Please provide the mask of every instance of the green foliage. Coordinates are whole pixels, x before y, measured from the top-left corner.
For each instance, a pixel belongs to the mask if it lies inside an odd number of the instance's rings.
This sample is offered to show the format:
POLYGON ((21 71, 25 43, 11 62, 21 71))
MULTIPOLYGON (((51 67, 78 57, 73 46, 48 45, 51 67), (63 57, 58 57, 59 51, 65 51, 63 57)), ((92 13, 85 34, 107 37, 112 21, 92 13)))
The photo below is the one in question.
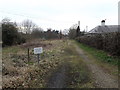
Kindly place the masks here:
POLYGON ((118 65, 118 61, 120 58, 120 57, 115 56, 111 56, 106 52, 105 51, 96 49, 88 46, 84 44, 79 43, 77 42, 78 45, 84 50, 90 53, 96 57, 97 59, 102 61, 105 62, 115 65, 118 65))
POLYGON ((14 39, 16 39, 18 34, 17 32, 17 28, 13 25, 9 23, 7 24, 5 24, 3 22, 2 26, 2 30, 3 38, 2 36, 3 45, 12 45, 14 43, 14 39))
POLYGON ((85 44, 98 49, 103 50, 114 56, 120 56, 120 41, 119 43, 120 39, 120 33, 116 32, 114 33, 110 33, 96 34, 91 35, 93 34, 89 34, 89 36, 87 35, 82 36, 78 38, 77 37, 77 41, 78 41, 85 44))
POLYGON ((17 44, 20 44, 25 42, 25 40, 22 36, 22 35, 19 34, 17 30, 18 30, 16 23, 10 22, 9 21, 5 22, 3 20, 2 25, 2 38, 3 46, 9 46, 17 44))

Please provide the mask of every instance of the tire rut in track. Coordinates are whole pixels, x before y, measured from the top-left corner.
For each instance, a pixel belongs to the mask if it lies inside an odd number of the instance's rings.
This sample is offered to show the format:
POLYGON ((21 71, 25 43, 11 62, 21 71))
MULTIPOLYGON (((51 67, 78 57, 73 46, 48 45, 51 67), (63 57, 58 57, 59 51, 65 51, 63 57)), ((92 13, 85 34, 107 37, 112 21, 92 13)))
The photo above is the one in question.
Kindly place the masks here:
POLYGON ((54 72, 52 74, 47 84, 47 88, 65 88, 66 87, 66 83, 67 75, 66 74, 67 70, 67 66, 65 64, 60 67, 54 72))
POLYGON ((76 45, 75 44, 76 50, 83 59, 83 60, 86 64, 92 73, 92 77, 95 81, 95 86, 99 88, 118 88, 118 79, 114 78, 114 76, 113 76, 108 73, 104 72, 104 70, 100 67, 92 60, 85 54, 83 50, 76 45))

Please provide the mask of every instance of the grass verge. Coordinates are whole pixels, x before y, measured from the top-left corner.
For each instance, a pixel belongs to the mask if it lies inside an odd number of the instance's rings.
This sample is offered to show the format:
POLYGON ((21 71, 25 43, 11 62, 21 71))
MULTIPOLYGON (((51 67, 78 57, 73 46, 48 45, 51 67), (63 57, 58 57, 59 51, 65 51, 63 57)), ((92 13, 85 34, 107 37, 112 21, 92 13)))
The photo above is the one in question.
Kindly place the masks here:
POLYGON ((120 60, 120 57, 115 56, 111 56, 106 52, 105 51, 96 49, 81 43, 77 42, 76 42, 78 46, 81 46, 79 47, 93 55, 94 56, 99 60, 103 62, 108 63, 114 65, 116 65, 117 67, 118 63, 118 60, 120 60))
POLYGON ((118 74, 120 69, 119 68, 120 62, 119 64, 120 60, 119 62, 120 58, 120 57, 112 56, 111 56, 106 52, 102 50, 99 50, 94 48, 78 42, 76 41, 72 41, 75 43, 81 48, 84 50, 84 51, 89 57, 90 58, 96 62, 96 64, 103 68, 105 72, 109 72, 108 73, 113 75, 117 77, 115 78, 118 78, 118 74))

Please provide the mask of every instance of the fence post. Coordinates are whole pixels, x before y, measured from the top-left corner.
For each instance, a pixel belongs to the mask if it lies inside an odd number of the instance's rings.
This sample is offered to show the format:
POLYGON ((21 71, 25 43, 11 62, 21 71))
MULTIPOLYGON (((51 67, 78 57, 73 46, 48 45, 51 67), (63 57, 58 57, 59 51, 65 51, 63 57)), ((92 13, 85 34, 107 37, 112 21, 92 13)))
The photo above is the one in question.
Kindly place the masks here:
POLYGON ((28 63, 30 59, 29 52, 29 47, 28 49, 28 63))
POLYGON ((36 55, 38 56, 38 63, 39 65, 40 58, 40 54, 36 55))

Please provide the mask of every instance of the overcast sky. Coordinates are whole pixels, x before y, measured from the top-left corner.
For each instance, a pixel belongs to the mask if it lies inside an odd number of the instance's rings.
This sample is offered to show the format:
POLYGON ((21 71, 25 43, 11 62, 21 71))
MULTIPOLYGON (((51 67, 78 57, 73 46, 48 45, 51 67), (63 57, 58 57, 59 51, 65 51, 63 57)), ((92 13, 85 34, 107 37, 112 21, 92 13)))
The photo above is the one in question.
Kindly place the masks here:
POLYGON ((3 18, 8 17, 13 21, 20 22, 21 22, 26 19, 30 19, 31 20, 45 30, 48 28, 50 28, 58 30, 62 30, 70 28, 73 24, 76 24, 79 20, 80 22, 80 26, 81 30, 84 30, 88 25, 88 30, 89 30, 101 24, 101 20, 104 19, 106 19, 106 24, 109 25, 117 25, 118 23, 118 1, 120 0, 0 0, 0 22, 3 18))

